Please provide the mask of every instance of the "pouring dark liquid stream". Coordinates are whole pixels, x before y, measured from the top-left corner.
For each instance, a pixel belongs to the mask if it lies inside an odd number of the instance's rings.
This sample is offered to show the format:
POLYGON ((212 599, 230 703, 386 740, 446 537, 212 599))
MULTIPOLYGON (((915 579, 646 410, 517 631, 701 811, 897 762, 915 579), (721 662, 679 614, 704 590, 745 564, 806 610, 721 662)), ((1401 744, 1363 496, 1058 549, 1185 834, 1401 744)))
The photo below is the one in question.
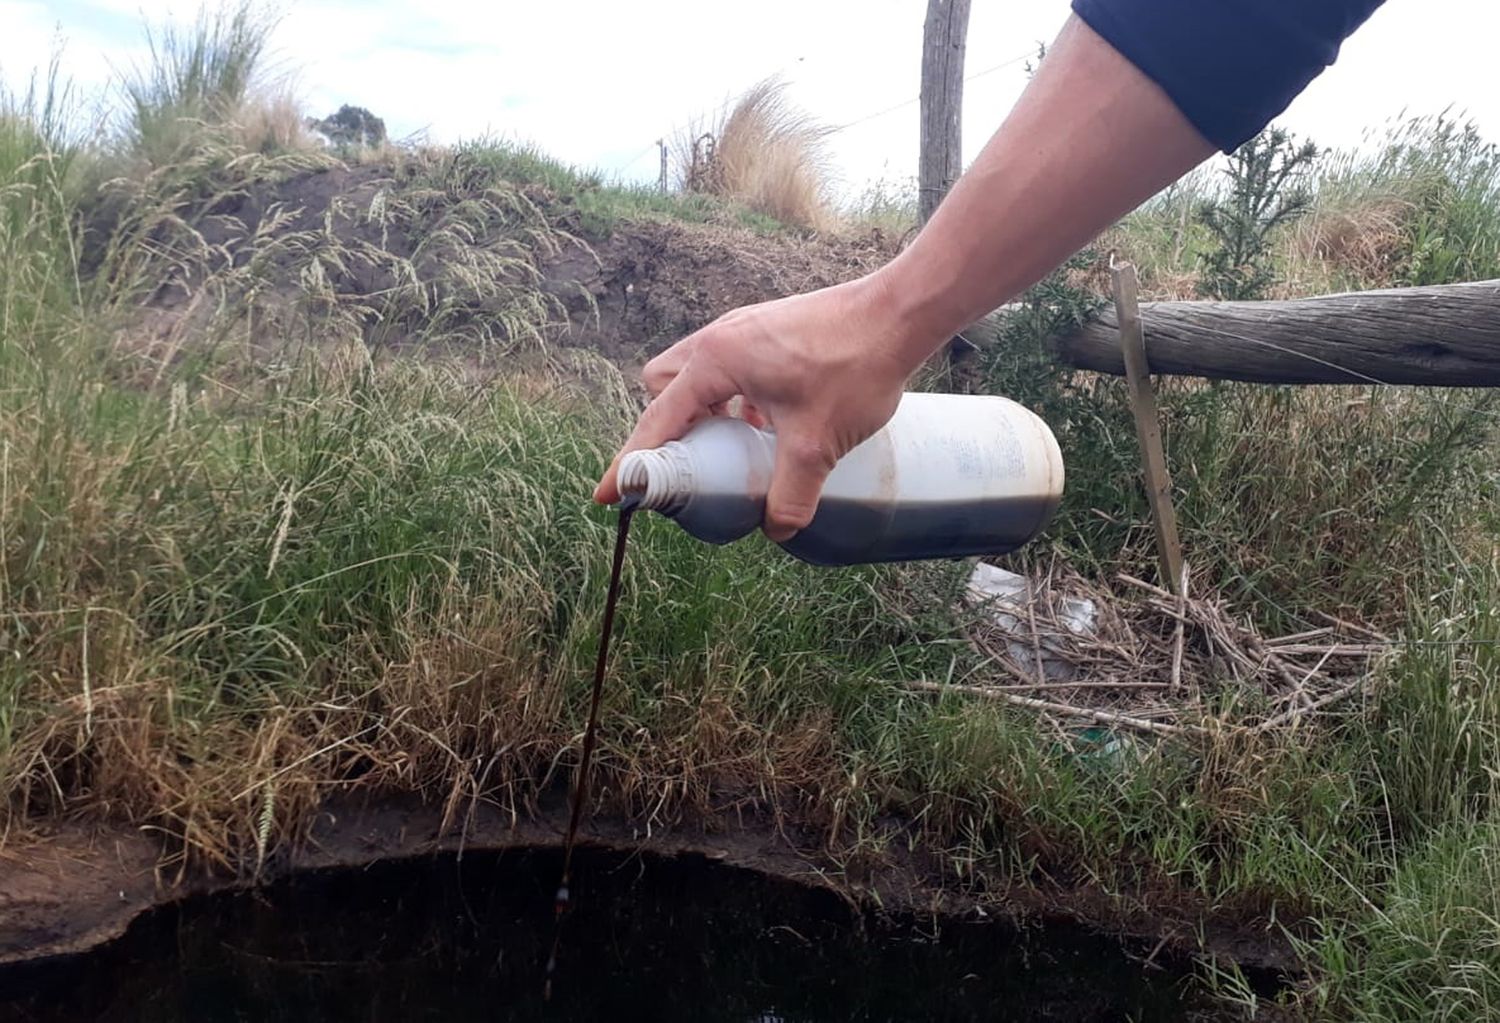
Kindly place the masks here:
POLYGON ((564 860, 558 889, 555 898, 554 938, 547 962, 543 998, 550 1001, 552 978, 555 971, 562 930, 562 919, 570 903, 569 883, 572 859, 583 806, 587 802, 592 758, 594 753, 602 689, 620 586, 621 575, 631 520, 638 503, 637 495, 629 495, 619 504, 617 530, 610 579, 597 653, 589 711, 564 846, 564 860))

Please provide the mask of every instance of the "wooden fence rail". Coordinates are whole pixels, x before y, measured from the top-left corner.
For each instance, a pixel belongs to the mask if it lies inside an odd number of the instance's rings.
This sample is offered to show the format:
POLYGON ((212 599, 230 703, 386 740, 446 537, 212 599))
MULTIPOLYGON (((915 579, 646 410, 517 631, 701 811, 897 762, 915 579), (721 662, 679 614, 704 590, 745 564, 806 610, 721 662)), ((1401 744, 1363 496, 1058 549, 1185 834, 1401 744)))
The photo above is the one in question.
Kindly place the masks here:
MULTIPOLYGON (((1152 302, 1140 306, 1151 373, 1281 384, 1413 384, 1437 386, 1500 386, 1500 279, 1482 282, 1371 291, 1284 301, 1232 302, 1152 302)), ((1124 376, 1118 321, 1113 309, 1054 341, 1060 358, 1079 368, 1124 376)))

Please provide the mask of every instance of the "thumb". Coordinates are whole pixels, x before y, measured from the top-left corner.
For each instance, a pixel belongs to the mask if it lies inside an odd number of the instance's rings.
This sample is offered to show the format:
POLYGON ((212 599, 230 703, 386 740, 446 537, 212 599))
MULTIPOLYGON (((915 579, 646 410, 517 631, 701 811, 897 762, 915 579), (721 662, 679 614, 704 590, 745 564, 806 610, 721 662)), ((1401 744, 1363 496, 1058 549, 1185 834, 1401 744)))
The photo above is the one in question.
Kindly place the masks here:
POLYGON ((815 435, 799 431, 790 431, 778 436, 773 473, 767 499, 764 532, 773 541, 784 542, 810 523, 816 511, 822 488, 837 459, 832 447, 815 435))

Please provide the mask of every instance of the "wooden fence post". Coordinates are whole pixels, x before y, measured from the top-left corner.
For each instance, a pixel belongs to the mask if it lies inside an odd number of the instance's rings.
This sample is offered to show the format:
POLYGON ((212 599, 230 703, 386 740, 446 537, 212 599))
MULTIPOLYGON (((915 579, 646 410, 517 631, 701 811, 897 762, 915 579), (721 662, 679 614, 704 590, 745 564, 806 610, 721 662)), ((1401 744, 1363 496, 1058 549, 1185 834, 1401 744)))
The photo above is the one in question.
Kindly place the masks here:
POLYGON ((920 97, 920 140, 918 198, 918 222, 924 225, 962 171, 961 120, 964 63, 970 0, 929 0, 924 28, 920 97))

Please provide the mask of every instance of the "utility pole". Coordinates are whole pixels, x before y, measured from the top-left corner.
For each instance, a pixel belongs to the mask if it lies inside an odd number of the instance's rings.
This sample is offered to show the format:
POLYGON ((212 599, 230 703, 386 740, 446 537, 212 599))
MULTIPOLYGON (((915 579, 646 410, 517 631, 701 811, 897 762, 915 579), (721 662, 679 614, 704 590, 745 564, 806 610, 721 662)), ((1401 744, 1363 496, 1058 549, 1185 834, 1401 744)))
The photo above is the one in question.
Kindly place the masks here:
POLYGON ((668 147, 664 138, 657 140, 660 158, 660 167, 658 187, 660 192, 664 195, 668 190, 668 147))
POLYGON ((918 222, 924 225, 962 171, 961 116, 964 64, 970 0, 928 0, 923 40, 920 99, 920 140, 918 198, 918 222))

